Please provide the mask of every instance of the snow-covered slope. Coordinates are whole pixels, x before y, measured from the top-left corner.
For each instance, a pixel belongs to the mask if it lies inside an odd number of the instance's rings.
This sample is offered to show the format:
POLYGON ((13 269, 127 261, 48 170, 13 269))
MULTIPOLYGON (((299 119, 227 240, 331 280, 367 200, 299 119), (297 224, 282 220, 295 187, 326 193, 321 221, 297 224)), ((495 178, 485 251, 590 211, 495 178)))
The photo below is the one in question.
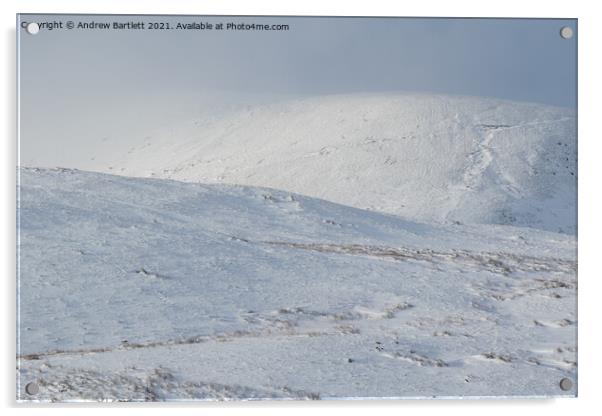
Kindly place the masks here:
POLYGON ((70 170, 20 169, 19 300, 18 398, 48 400, 151 400, 180 399, 382 397, 448 395, 559 395, 558 380, 576 375, 576 257, 574 236, 518 227, 487 225, 426 225, 282 191, 244 186, 193 184, 167 180, 134 178, 70 170), (33 398, 22 391, 28 381, 37 381, 41 391, 33 398))
POLYGON ((274 187, 359 208, 395 214, 418 221, 511 224, 565 233, 576 233, 576 131, 575 114, 571 110, 540 105, 481 98, 422 95, 341 95, 310 98, 255 107, 227 116, 191 120, 188 124, 170 126, 149 136, 143 145, 135 146, 106 168, 106 172, 129 176, 149 176, 205 183, 225 183, 274 187))

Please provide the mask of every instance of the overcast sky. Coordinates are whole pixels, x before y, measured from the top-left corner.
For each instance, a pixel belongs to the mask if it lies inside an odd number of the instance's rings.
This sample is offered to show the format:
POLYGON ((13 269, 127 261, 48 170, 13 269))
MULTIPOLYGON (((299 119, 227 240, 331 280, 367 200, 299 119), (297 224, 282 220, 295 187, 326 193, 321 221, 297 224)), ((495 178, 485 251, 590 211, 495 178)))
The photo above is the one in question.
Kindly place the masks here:
POLYGON ((179 22, 252 22, 266 24, 289 24, 289 31, 110 30, 44 29, 34 36, 20 29, 21 160, 24 165, 76 165, 77 149, 108 137, 121 143, 183 118, 237 104, 267 101, 288 96, 362 92, 410 91, 485 96, 571 107, 576 104, 576 37, 567 41, 559 36, 560 27, 570 26, 576 31, 575 20, 363 18, 287 18, 72 16, 44 16, 22 15, 21 21, 50 22, 54 21, 95 22, 169 22, 173 27, 179 22))

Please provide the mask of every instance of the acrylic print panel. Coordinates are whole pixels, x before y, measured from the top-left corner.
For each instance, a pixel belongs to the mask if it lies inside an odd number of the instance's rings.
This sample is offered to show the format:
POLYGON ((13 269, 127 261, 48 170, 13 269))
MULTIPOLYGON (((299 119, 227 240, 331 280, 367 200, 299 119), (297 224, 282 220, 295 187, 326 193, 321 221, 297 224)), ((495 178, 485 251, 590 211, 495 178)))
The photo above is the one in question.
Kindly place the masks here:
POLYGON ((17 396, 22 401, 150 401, 195 400, 575 396, 577 392, 577 256, 576 20, 187 16, 48 15, 18 15, 19 148, 18 185, 18 307, 17 396))

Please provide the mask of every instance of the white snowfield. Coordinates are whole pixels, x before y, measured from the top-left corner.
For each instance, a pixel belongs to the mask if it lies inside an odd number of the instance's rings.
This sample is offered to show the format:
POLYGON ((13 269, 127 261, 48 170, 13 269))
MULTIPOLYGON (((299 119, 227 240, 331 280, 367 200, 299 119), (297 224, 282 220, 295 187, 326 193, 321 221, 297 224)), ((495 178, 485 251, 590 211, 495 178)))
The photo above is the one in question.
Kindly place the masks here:
MULTIPOLYGON (((274 106, 239 120, 219 137, 219 126, 198 146, 194 138, 173 146, 173 160, 159 160, 160 153, 171 155, 166 143, 154 143, 156 160, 139 162, 174 170, 156 175, 188 180, 257 183, 289 188, 351 205, 437 220, 460 219, 461 224, 427 224, 279 190, 241 185, 200 184, 169 180, 127 177, 65 169, 20 168, 18 400, 76 400, 303 399, 521 395, 576 395, 576 385, 564 393, 557 384, 564 376, 576 381, 576 238, 574 234, 574 165, 560 163, 565 154, 571 161, 575 150, 570 133, 573 117, 556 110, 527 105, 515 107, 499 102, 426 98, 434 113, 420 115, 423 97, 397 121, 396 115, 405 98, 392 99, 385 104, 366 97, 362 110, 334 105, 328 98, 321 105, 291 104, 279 119, 274 106), (35 380, 41 388, 35 397, 25 394, 25 384, 35 380), (464 224, 465 216, 472 222, 509 222, 526 226, 464 224), (236 136, 247 142, 246 151, 236 151, 236 136), (382 123, 372 123, 378 113, 382 123)), ((133 167, 122 174, 145 174, 133 167)))
POLYGON ((127 176, 156 177, 203 183, 224 183, 271 187, 331 201, 358 208, 390 213, 421 222, 507 224, 572 234, 576 233, 576 114, 571 110, 541 105, 482 98, 399 94, 364 95, 356 94, 308 98, 252 107, 232 114, 193 119, 190 123, 172 126, 149 136, 100 170, 127 176))

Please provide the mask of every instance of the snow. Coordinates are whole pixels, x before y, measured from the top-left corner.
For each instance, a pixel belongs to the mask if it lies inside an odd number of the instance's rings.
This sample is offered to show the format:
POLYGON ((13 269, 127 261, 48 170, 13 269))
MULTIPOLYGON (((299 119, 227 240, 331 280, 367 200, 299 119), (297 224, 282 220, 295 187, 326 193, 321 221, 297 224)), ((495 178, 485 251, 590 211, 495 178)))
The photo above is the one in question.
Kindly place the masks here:
POLYGON ((224 183, 277 188, 358 208, 393 214, 419 222, 452 223, 507 224, 572 234, 576 234, 576 113, 572 110, 536 104, 520 103, 487 98, 391 93, 385 94, 359 94, 310 97, 248 107, 244 110, 214 116, 198 117, 149 134, 141 144, 137 144, 102 167, 87 169, 128 176, 152 177, 204 183, 224 183))
POLYGON ((414 98, 412 107, 397 120, 399 108, 365 97, 366 107, 340 107, 340 119, 332 119, 333 100, 324 99, 323 107, 299 103, 284 108, 286 123, 273 118, 276 106, 260 110, 218 137, 219 126, 203 141, 174 142, 174 159, 168 159, 170 143, 153 143, 154 152, 135 154, 140 165, 124 164, 123 175, 142 175, 141 166, 184 166, 183 155, 209 166, 164 174, 176 180, 120 176, 69 169, 20 168, 19 173, 19 288, 18 399, 49 401, 99 400, 286 399, 482 396, 574 396, 577 388, 564 393, 557 385, 564 376, 576 381, 576 237, 574 233, 574 177, 555 165, 574 150, 569 128, 575 120, 558 109, 466 99, 414 98), (337 135, 339 122, 355 135, 333 153, 320 155, 319 146, 347 141, 337 135), (241 184, 189 183, 225 173, 223 181, 241 184), (29 381, 40 384, 40 392, 33 398, 24 392, 29 381), (235 135, 248 141, 247 152, 235 152, 235 135), (394 168, 379 162, 385 154, 398 158, 394 168), (254 167, 255 159, 273 154, 265 163, 268 169, 254 167), (366 132, 377 129, 372 142, 362 145, 366 132), (413 133, 425 145, 405 145, 413 133), (285 151, 297 138, 302 151, 285 151), (468 117, 466 107, 475 113, 468 124, 456 120, 468 117), (503 208, 509 221, 493 214, 503 208), (433 119, 419 103, 433 108, 433 119), (510 127, 474 127, 484 123, 510 127), (316 147, 319 153, 302 156, 316 147))

